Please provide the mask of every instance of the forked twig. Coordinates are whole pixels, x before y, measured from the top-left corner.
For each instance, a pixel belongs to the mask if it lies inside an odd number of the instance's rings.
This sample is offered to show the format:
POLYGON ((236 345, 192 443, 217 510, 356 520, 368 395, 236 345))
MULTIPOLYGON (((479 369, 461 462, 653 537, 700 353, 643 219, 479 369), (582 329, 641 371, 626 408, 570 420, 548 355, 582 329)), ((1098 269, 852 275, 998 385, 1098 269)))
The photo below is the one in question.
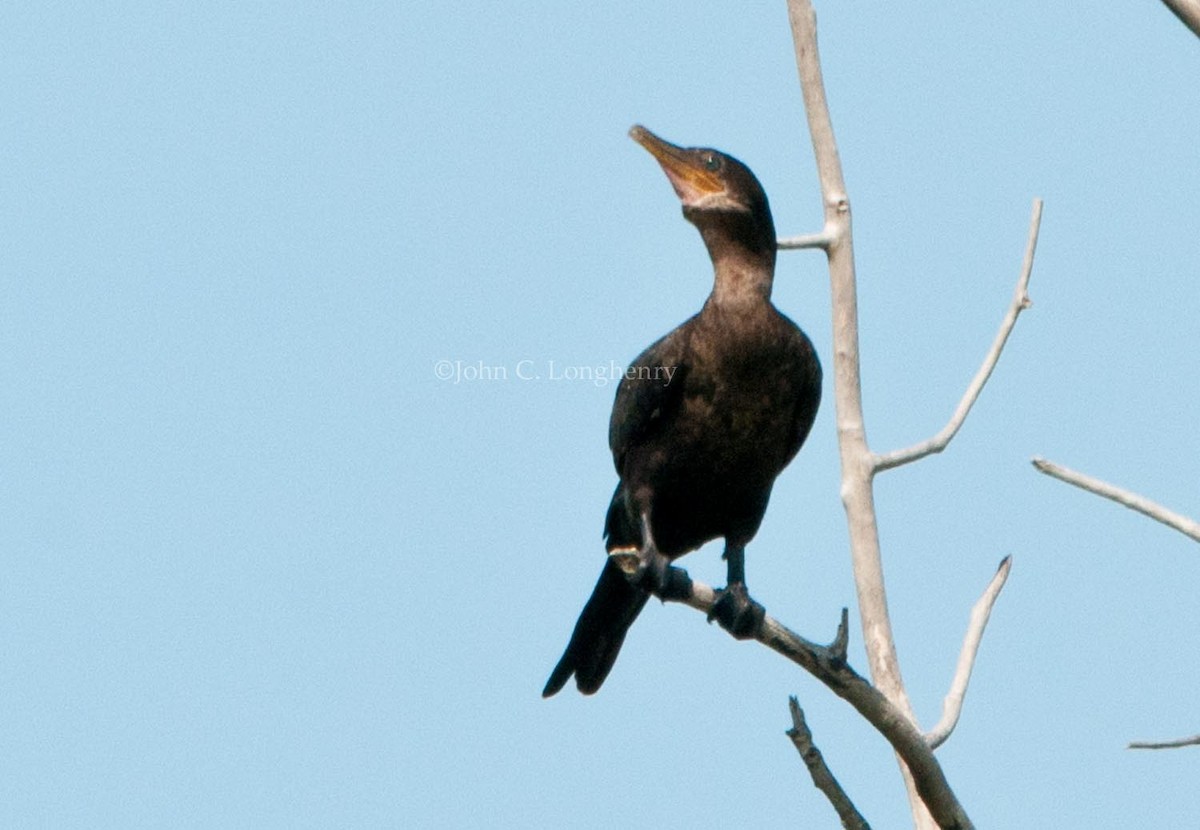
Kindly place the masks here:
POLYGON ((1020 274, 1013 297, 999 330, 981 366, 972 380, 948 423, 934 437, 913 446, 874 457, 874 468, 876 472, 894 468, 942 451, 956 435, 991 375, 1021 312, 1032 305, 1028 295, 1028 286, 1031 275, 1039 233, 1043 204, 1042 199, 1034 199, 1027 244, 1020 274))

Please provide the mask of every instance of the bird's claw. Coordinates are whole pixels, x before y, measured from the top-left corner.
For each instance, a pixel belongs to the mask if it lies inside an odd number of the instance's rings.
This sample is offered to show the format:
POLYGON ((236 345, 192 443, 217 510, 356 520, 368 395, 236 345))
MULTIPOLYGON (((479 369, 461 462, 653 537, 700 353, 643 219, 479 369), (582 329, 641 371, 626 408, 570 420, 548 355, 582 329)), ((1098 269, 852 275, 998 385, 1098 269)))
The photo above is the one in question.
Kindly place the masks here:
POLYGON ((708 615, 709 623, 714 620, 733 636, 738 639, 754 639, 760 633, 765 616, 765 608, 750 597, 744 583, 732 583, 728 587, 717 592, 718 596, 708 615))

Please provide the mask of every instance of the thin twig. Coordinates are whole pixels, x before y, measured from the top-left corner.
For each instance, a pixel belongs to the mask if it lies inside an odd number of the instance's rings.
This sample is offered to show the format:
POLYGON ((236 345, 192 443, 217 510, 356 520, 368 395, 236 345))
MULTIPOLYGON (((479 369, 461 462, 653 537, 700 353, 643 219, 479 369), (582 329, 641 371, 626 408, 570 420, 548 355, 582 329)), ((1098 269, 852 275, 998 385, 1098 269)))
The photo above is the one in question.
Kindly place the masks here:
POLYGON ((992 373, 1020 313, 1032 305, 1027 292, 1035 255, 1043 206, 1042 199, 1034 199, 1027 244, 1021 271, 1013 297, 996 337, 980 368, 971 382, 948 423, 934 437, 908 448, 874 456, 874 468, 876 472, 897 467, 942 451, 956 435, 992 373))
MULTIPOLYGON (((1036 469, 1045 474, 1094 494, 1107 498, 1172 528, 1196 541, 1200 541, 1200 523, 1172 511, 1140 495, 1036 456, 1031 462, 1036 469)), ((1187 738, 1162 742, 1134 741, 1127 746, 1131 749, 1164 749, 1200 744, 1200 734, 1187 738)))
POLYGON ((814 784, 826 797, 834 808, 846 830, 870 830, 869 824, 865 820, 827 766, 820 751, 814 744, 802 710, 796 697, 791 695, 789 702, 793 725, 786 733, 801 756, 812 778, 814 784))
POLYGON ((1107 498, 1172 528, 1196 541, 1200 541, 1200 523, 1170 510, 1137 494, 1038 457, 1032 459, 1033 466, 1041 472, 1087 491, 1107 498))
POLYGON ((1200 38, 1200 0, 1163 0, 1163 2, 1176 16, 1182 22, 1196 35, 1200 38))
POLYGON ((1200 734, 1184 738, 1161 742, 1143 741, 1138 741, 1130 742, 1127 748, 1132 749, 1162 749, 1177 748, 1187 746, 1200 745, 1200 734))
POLYGON ((834 239, 828 232, 822 232, 781 238, 777 240, 777 247, 781 250, 816 249, 827 250, 834 239))
POLYGON ((979 646, 993 607, 1010 573, 1012 562, 1011 556, 1006 556, 1001 562, 996 573, 986 589, 971 611, 970 619, 951 686, 944 700, 942 716, 937 725, 925 735, 932 749, 940 746, 952 733, 959 719, 979 646))

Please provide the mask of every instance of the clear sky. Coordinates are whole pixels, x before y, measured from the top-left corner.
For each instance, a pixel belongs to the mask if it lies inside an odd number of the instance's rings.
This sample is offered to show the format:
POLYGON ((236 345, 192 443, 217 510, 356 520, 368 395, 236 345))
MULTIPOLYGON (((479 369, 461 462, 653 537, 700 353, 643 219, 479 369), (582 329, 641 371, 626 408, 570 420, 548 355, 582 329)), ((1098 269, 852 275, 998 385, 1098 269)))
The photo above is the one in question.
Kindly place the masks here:
MULTIPOLYGON (((875 827, 905 826, 907 811, 891 751, 839 698, 764 648, 734 641, 689 609, 649 605, 600 694, 538 697, 602 563, 601 521, 615 478, 605 439, 614 386, 566 378, 577 367, 621 365, 701 306, 711 281, 704 250, 656 163, 625 134, 636 121, 679 143, 716 145, 749 163, 767 188, 781 234, 818 231, 821 213, 783 3, 350 3, 7 3, 0 14, 0 758, 0 825, 7 827, 836 827, 785 737, 788 694, 798 694, 829 763, 875 827), (464 368, 460 383, 438 377, 439 360, 464 368)), ((978 827, 1189 826, 1200 811, 1195 750, 1134 754, 1126 741, 1197 733, 1200 548, 1174 532, 1033 472, 1036 453, 1130 487, 1196 517, 1200 403, 1196 350, 1200 295, 1200 43, 1156 2, 1075 5, 1017 3, 818 4, 827 86, 855 216, 868 436, 880 452, 917 442, 942 427, 991 341, 1016 281, 1033 197, 1047 200, 1032 297, 988 390, 947 454, 880 476, 876 492, 899 655, 922 724, 936 721, 971 605, 1005 554, 1016 564, 993 616, 959 728, 938 756, 978 827)), ((853 605, 829 386, 809 444, 782 477, 747 560, 750 591, 776 616, 812 639, 829 639, 842 606, 853 605)), ((830 308, 823 256, 800 251, 781 256, 775 302, 809 332, 830 367, 830 308)), ((681 563, 713 585, 724 580, 717 545, 681 563)), ((850 659, 865 668, 855 613, 850 659)))

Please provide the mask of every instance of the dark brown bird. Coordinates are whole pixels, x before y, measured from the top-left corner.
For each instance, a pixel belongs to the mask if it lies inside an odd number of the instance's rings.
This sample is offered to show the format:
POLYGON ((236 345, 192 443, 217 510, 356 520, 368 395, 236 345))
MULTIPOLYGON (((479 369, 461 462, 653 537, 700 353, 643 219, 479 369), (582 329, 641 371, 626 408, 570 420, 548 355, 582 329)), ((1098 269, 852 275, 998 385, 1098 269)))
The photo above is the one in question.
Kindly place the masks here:
POLYGON ((684 216, 698 228, 714 265, 714 286, 701 311, 645 350, 633 363, 618 388, 610 422, 609 443, 620 480, 608 509, 604 533, 610 558, 578 620, 569 643, 542 692, 546 698, 558 692, 572 675, 584 695, 597 691, 612 668, 624 638, 654 588, 662 589, 663 565, 717 537, 724 537, 728 582, 712 615, 737 636, 753 636, 764 610, 746 593, 743 550, 760 526, 775 479, 797 453, 811 429, 820 402, 822 371, 809 337, 770 303, 776 256, 776 236, 767 198, 755 175, 739 161, 713 149, 676 147, 637 125, 629 134, 659 161, 682 203, 684 216), (625 575, 617 560, 640 562, 632 576, 625 575))

